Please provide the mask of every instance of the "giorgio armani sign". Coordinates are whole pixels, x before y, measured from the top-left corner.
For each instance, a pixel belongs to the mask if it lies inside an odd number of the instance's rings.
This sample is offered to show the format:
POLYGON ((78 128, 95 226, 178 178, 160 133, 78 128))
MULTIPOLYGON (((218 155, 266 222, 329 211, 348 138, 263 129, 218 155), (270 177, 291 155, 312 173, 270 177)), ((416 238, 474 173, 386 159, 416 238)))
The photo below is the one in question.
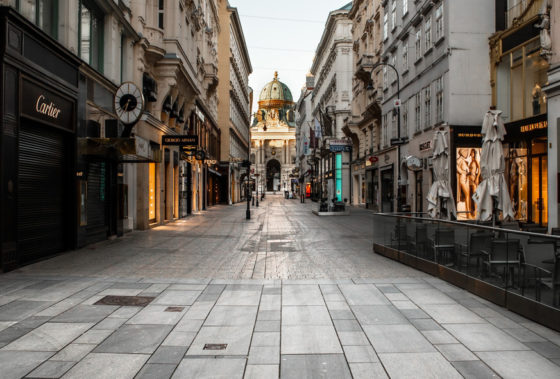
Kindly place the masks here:
POLYGON ((74 108, 74 102, 56 94, 30 81, 22 80, 21 103, 21 112, 23 116, 27 117, 51 124, 69 130, 74 130, 73 118, 74 108))

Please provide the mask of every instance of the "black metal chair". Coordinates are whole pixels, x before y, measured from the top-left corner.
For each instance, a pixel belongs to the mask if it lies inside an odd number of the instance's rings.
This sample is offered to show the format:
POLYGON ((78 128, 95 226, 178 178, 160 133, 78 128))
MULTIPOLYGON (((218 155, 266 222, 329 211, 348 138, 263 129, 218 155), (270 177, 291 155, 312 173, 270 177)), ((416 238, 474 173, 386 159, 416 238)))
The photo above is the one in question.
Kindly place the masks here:
POLYGON ((440 263, 446 265, 451 263, 455 261, 455 251, 456 247, 454 230, 450 229, 436 229, 435 232, 434 239, 432 242, 432 249, 434 254, 433 258, 435 262, 440 263))
POLYGON ((471 260, 476 259, 476 272, 477 276, 481 277, 482 261, 484 255, 481 251, 487 251, 491 250, 491 245, 493 237, 493 233, 489 231, 483 230, 470 233, 468 246, 461 253, 462 262, 460 262, 460 266, 466 268, 468 273, 471 266, 471 260))
POLYGON ((542 297, 542 287, 547 288, 552 291, 552 303, 555 307, 559 305, 560 285, 560 266, 558 257, 556 253, 555 241, 551 240, 542 240, 533 238, 528 240, 520 259, 522 263, 522 274, 523 278, 521 291, 523 296, 528 288, 535 287, 535 300, 540 302, 542 297))
POLYGON ((407 236, 406 223, 398 219, 394 230, 391 235, 391 242, 394 247, 398 250, 403 250, 407 245, 407 236))
POLYGON ((484 257, 483 264, 486 269, 485 272, 488 277, 493 274, 502 278, 503 281, 506 286, 515 285, 515 268, 519 269, 520 263, 520 241, 517 239, 511 239, 507 240, 492 240, 490 251, 484 250, 480 250, 484 257), (498 268, 502 268, 501 276, 498 270, 498 268))
POLYGON ((415 231, 414 235, 408 239, 408 251, 412 254, 422 257, 424 257, 426 253, 427 248, 429 244, 427 225, 425 224, 416 224, 415 231))

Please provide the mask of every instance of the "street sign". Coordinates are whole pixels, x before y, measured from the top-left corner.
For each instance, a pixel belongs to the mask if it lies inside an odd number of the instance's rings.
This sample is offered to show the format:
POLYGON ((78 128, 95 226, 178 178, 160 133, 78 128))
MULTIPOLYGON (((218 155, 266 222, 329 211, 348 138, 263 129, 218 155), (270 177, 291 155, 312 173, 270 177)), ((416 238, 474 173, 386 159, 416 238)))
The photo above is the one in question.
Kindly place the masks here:
POLYGON ((177 146, 198 146, 198 135, 163 135, 162 138, 162 145, 177 146))
POLYGON ((407 143, 408 141, 409 140, 405 137, 400 137, 402 138, 391 138, 390 142, 391 146, 403 145, 407 143))
POLYGON ((399 107, 401 106, 401 100, 399 99, 395 99, 394 102, 394 107, 398 108, 399 107))

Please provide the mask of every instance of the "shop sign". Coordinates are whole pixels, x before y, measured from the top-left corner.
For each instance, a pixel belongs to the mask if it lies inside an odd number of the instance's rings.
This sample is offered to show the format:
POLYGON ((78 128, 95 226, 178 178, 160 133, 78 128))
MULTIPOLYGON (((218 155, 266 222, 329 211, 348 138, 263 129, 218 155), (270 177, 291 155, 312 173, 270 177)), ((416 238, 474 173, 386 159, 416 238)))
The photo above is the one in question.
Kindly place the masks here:
POLYGON ((370 156, 368 160, 372 163, 377 163, 379 159, 377 156, 370 156))
POLYGON ((350 152, 351 150, 351 143, 349 140, 339 139, 331 139, 329 142, 329 148, 331 152, 350 152))
POLYGON ((546 129, 548 125, 546 120, 544 121, 531 123, 526 125, 522 125, 520 128, 520 130, 522 133, 526 133, 535 130, 542 129, 546 129))
POLYGON ((406 165, 409 170, 418 170, 422 168, 422 160, 419 158, 415 156, 408 156, 406 159, 406 165))
POLYGON ((73 101, 66 99, 31 82, 24 80, 22 83, 22 90, 21 113, 25 116, 29 117, 55 125, 70 130, 74 130, 73 119, 73 113, 74 105, 73 101))
POLYGON ((431 149, 431 140, 429 140, 427 141, 419 144, 419 150, 420 152, 425 151, 431 149))
POLYGON ((198 146, 198 135, 163 135, 162 138, 162 145, 175 146, 198 146))

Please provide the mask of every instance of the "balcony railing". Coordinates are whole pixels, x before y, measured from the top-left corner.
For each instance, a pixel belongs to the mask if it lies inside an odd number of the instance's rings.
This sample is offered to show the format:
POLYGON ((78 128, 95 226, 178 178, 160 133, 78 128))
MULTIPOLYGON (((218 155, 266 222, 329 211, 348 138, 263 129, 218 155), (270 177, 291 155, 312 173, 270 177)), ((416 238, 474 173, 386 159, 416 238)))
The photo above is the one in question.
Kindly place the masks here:
POLYGON ((390 257, 451 282, 487 299, 555 329, 560 330, 560 282, 560 236, 463 223, 391 214, 375 214, 374 219, 374 251, 390 257))

